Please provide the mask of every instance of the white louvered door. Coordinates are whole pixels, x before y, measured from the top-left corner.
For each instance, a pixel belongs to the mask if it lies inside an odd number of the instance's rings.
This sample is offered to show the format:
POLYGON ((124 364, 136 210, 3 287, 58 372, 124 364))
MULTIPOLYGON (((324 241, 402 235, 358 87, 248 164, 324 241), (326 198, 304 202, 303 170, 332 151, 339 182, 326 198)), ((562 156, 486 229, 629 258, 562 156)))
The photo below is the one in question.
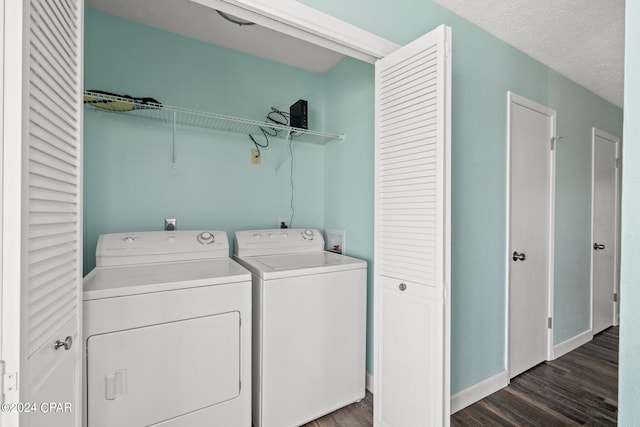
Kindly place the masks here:
MULTIPOLYGON (((7 371, 15 370, 17 374, 17 395, 9 396, 9 400, 33 403, 32 409, 11 420, 12 425, 42 427, 79 426, 81 405, 80 386, 81 348, 80 321, 82 270, 81 254, 82 230, 81 194, 82 134, 83 0, 16 0, 12 7, 19 8, 22 38, 22 75, 11 82, 23 88, 15 104, 19 109, 19 137, 11 140, 4 139, 4 144, 19 144, 21 149, 11 152, 19 170, 13 174, 15 190, 20 189, 20 203, 10 207, 10 216, 3 218, 5 227, 16 227, 19 233, 13 243, 13 260, 20 260, 12 282, 3 281, 3 287, 19 287, 19 324, 12 326, 20 329, 19 364, 7 364, 7 371)), ((8 201, 6 192, 3 196, 3 205, 8 201)))
POLYGON ((374 265, 376 301, 374 422, 376 426, 402 427, 449 426, 449 300, 447 295, 450 278, 450 50, 451 30, 444 25, 376 62, 376 121, 375 256, 374 265))

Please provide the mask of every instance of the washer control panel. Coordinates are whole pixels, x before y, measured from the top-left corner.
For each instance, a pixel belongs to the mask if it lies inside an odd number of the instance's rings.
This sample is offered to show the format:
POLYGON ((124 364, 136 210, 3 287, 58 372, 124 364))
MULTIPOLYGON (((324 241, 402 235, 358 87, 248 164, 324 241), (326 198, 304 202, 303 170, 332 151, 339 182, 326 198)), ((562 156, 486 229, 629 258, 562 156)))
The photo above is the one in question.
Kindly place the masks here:
POLYGON ((160 231, 104 234, 99 236, 96 252, 96 266, 126 265, 146 263, 213 259, 229 257, 229 246, 227 234, 223 231, 199 230, 182 230, 178 231, 160 231))
POLYGON ((234 237, 234 255, 241 256, 260 256, 291 253, 300 253, 324 250, 324 240, 321 233, 317 229, 307 228, 290 228, 286 229, 265 229, 237 231, 234 237))

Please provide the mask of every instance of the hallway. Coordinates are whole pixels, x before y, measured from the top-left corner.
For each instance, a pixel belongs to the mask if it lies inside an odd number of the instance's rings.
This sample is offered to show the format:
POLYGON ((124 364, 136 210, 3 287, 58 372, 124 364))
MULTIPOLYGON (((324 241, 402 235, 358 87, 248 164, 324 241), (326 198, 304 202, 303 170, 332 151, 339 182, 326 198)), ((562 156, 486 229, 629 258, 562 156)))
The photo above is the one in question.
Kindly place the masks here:
MULTIPOLYGON (((592 341, 553 361, 543 363, 513 379, 509 386, 466 408, 452 415, 451 426, 545 426, 557 425, 568 426, 588 425, 613 426, 617 424, 618 341, 619 327, 612 327, 593 337, 592 341)), ((365 399, 305 425, 307 427, 372 427, 372 395, 368 391, 365 399)))
POLYGON ((505 426, 552 425, 617 425, 618 336, 619 327, 612 327, 595 336, 593 340, 573 351, 551 362, 545 362, 513 379, 509 386, 454 414, 451 419, 451 426, 476 426, 499 425, 505 426))

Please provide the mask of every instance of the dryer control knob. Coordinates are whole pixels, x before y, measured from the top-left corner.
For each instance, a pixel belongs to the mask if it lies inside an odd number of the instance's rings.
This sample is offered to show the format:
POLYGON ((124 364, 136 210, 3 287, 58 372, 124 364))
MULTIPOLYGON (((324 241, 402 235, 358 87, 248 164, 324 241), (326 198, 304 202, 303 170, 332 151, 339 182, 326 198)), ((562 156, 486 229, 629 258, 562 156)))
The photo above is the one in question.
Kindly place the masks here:
POLYGON ((130 243, 135 241, 135 237, 131 236, 125 236, 122 240, 126 243, 130 243))
POLYGON ((309 229, 305 229, 302 233, 302 237, 306 240, 312 240, 314 239, 314 235, 313 230, 309 229))
POLYGON ((201 232, 197 237, 197 241, 202 244, 209 244, 213 243, 215 239, 213 233, 204 231, 206 232, 201 232))

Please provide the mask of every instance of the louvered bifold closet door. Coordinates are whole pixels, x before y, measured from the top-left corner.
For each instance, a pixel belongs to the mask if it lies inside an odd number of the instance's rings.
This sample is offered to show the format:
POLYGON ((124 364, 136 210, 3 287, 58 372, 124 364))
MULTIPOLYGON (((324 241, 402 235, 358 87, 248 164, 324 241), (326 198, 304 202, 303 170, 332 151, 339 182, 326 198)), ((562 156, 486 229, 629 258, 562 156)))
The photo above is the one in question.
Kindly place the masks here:
MULTIPOLYGON (((75 396, 69 393, 77 391, 77 376, 81 341, 78 337, 81 287, 81 161, 82 115, 81 100, 82 78, 82 24, 83 6, 81 0, 31 0, 29 4, 28 43, 28 109, 25 113, 28 126, 28 152, 26 156, 24 191, 26 218, 24 229, 26 253, 24 257, 26 286, 25 304, 26 337, 23 348, 26 352, 29 383, 27 389, 33 400, 71 402, 75 405, 75 396), (55 349, 56 341, 72 343, 68 350, 63 345, 55 349), (50 393, 62 393, 54 397, 50 393)), ((73 425, 73 418, 44 416, 39 422, 37 416, 30 420, 32 425, 73 425)))
POLYGON ((449 408, 449 313, 446 295, 449 278, 450 192, 449 188, 450 162, 450 29, 442 26, 376 63, 376 119, 375 258, 374 263, 376 299, 375 425, 401 427, 447 425, 449 408))

